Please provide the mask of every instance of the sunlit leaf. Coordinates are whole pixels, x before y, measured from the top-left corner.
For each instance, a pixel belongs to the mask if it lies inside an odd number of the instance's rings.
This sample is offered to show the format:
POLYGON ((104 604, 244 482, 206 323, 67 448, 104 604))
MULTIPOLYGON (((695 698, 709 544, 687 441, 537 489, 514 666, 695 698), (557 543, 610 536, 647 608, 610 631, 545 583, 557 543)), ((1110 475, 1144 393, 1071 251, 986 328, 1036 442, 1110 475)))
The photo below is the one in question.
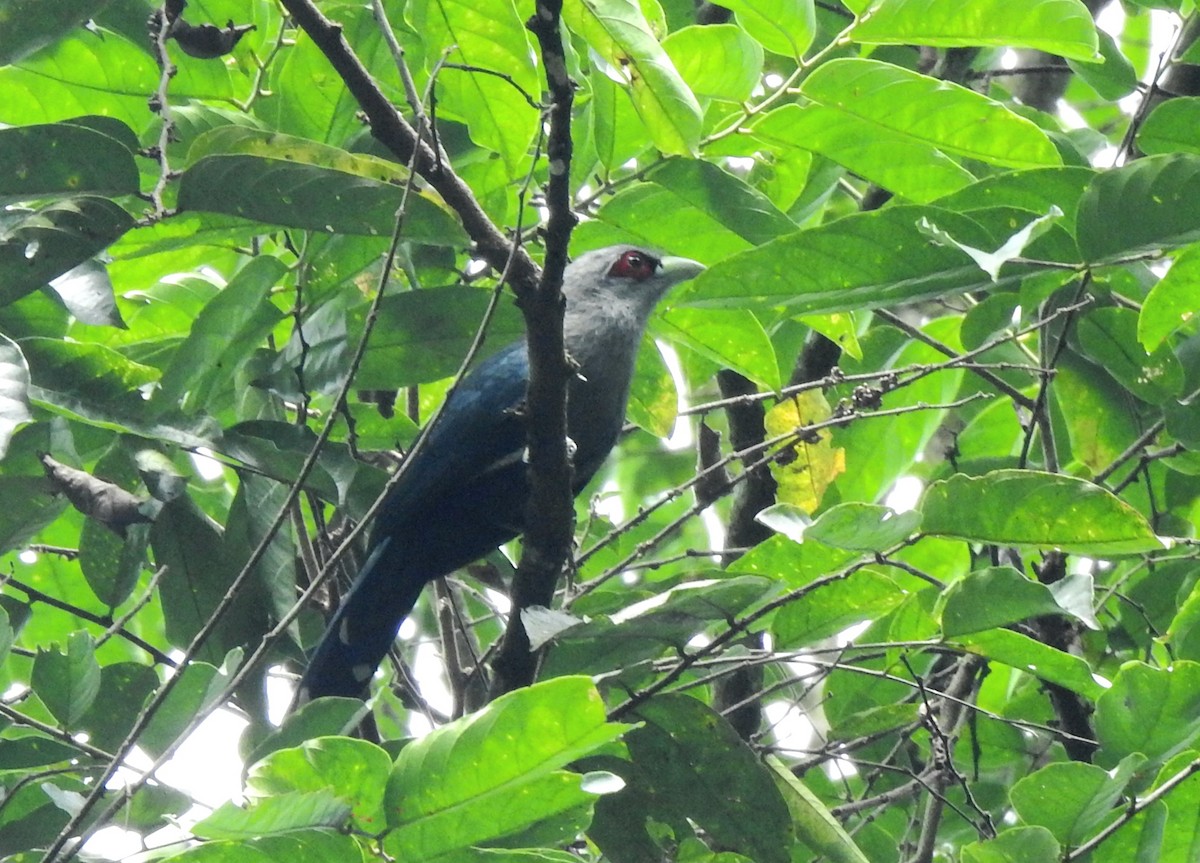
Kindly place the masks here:
POLYGON ((529 829, 540 822, 561 819, 573 824, 574 812, 596 798, 580 789, 580 777, 561 768, 622 735, 627 727, 605 722, 604 704, 588 678, 564 676, 501 697, 483 709, 404 747, 392 770, 384 802, 390 829, 384 841, 389 851, 413 859, 427 859, 529 829), (486 772, 474 768, 486 763, 486 772))
POLYGON ((706 26, 688 26, 675 31, 662 40, 662 46, 683 79, 697 97, 739 102, 748 99, 761 78, 763 63, 763 50, 741 29, 733 25, 718 24, 706 26))
POLYGON ((699 142, 701 113, 698 103, 652 32, 640 8, 631 0, 568 0, 563 5, 563 18, 571 30, 581 35, 608 65, 610 75, 627 87, 640 117, 655 145, 664 153, 687 154, 694 152, 699 142))
POLYGON ((974 179, 970 172, 944 154, 934 145, 883 127, 849 112, 818 104, 803 106, 788 104, 767 113, 751 127, 756 135, 766 141, 802 147, 832 159, 857 174, 903 197, 919 203, 925 203, 966 186, 974 179))
POLYGON ((511 0, 494 0, 484 4, 450 0, 413 0, 405 8, 415 30, 421 34, 430 67, 438 64, 438 100, 447 112, 464 120, 474 141, 500 154, 511 178, 519 174, 538 123, 537 103, 541 87, 528 32, 511 0), (509 80, 487 73, 502 70, 509 80))
POLYGON ((935 79, 874 59, 842 58, 821 65, 801 85, 804 95, 816 102, 843 111, 886 130, 935 147, 948 153, 1014 169, 1061 165, 1061 159, 1047 136, 1036 125, 991 99, 960 86, 935 79))
POLYGON ((1025 545, 1098 555, 1135 553, 1163 548, 1162 543, 1153 533, 1143 517, 1126 503, 1101 487, 1074 477, 1023 470, 999 470, 978 478, 958 475, 929 486, 921 502, 924 532, 1002 545, 1025 545))
POLYGON ((1097 37, 1091 14, 1080 0, 973 0, 969 3, 942 3, 925 0, 889 0, 876 6, 853 27, 850 37, 855 41, 871 44, 916 44, 950 47, 990 46, 999 47, 1026 47, 1085 61, 1093 61, 1097 51, 1097 37))
POLYGON ((733 0, 725 7, 734 11, 737 21, 748 33, 768 50, 786 56, 796 58, 802 57, 814 38, 816 30, 814 7, 812 0, 733 0))
POLYGON ((1098 766, 1078 762, 1050 764, 1023 778, 1014 785, 1009 798, 1024 823, 1046 827, 1060 843, 1069 847, 1078 845, 1110 817, 1113 809, 1120 800, 1132 773, 1132 767, 1142 759, 1136 757, 1111 774, 1098 766))
POLYGON ((1200 293, 1200 246, 1193 245, 1186 248, 1176 257, 1170 270, 1152 289, 1143 303, 1137 322, 1138 340, 1146 351, 1155 352, 1170 335, 1188 325, 1200 310, 1196 300, 1200 293))

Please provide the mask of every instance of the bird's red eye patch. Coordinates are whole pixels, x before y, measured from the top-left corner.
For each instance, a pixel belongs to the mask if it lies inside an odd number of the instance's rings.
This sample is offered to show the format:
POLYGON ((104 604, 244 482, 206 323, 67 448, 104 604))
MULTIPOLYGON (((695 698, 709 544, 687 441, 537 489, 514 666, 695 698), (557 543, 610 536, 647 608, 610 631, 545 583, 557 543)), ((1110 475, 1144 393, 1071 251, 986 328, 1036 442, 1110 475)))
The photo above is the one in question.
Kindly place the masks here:
POLYGON ((635 250, 629 250, 624 252, 612 266, 607 274, 612 277, 627 278, 637 281, 642 281, 652 276, 659 265, 659 261, 647 253, 635 250))

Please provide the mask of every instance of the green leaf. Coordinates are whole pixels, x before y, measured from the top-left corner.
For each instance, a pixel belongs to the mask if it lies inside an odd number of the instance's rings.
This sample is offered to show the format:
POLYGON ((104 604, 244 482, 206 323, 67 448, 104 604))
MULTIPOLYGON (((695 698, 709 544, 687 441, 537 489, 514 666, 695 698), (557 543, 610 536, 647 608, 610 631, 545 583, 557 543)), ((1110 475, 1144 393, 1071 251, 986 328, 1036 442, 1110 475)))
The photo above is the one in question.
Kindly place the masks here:
POLYGON ((94 655, 95 646, 92 638, 87 632, 80 631, 70 634, 65 653, 57 647, 39 650, 34 662, 30 682, 31 687, 64 729, 73 730, 96 698, 101 680, 101 672, 94 655))
POLYGON ((67 794, 81 795, 87 793, 88 787, 71 776, 56 776, 53 782, 29 782, 15 788, 5 800, 5 807, 0 812, 0 855, 18 855, 7 859, 14 862, 22 855, 28 855, 31 861, 37 852, 30 853, 30 849, 48 846, 71 816, 59 803, 65 803, 67 794))
POLYGON ((654 340, 647 335, 642 340, 631 386, 627 410, 628 420, 658 437, 666 438, 671 434, 677 418, 679 399, 674 380, 654 340))
POLYGON ((386 805, 390 830, 383 842, 388 853, 404 859, 426 860, 526 830, 542 822, 574 817, 570 814, 594 798, 580 788, 580 776, 563 772, 562 768, 622 735, 627 727, 606 722, 603 702, 588 677, 562 677, 507 694, 476 713, 438 729, 402 749, 387 784, 386 805))
POLYGON ((792 826, 788 806, 770 771, 723 717, 699 700, 683 694, 658 695, 630 714, 644 723, 626 736, 631 762, 611 761, 613 770, 626 778, 626 789, 599 802, 590 835, 610 859, 646 859, 636 850, 656 847, 652 832, 656 823, 671 825, 678 840, 692 835, 694 823, 713 846, 734 851, 760 863, 781 863, 790 859, 788 850, 792 843, 792 826), (746 818, 747 806, 753 807, 754 818, 746 818))
MULTIPOLYGON (((276 517, 284 506, 289 486, 251 471, 242 471, 239 476, 238 490, 230 509, 225 533, 222 559, 229 572, 238 572, 243 569, 253 552, 266 537, 276 517)), ((290 522, 285 521, 283 526, 272 534, 267 549, 254 568, 254 584, 246 586, 237 600, 242 608, 249 606, 269 610, 269 619, 280 619, 289 612, 298 592, 296 573, 298 551, 290 522)), ((293 636, 299 635, 293 627, 293 636)))
POLYGON ((1068 66, 1104 98, 1115 101, 1133 92, 1138 85, 1137 74, 1131 62, 1125 56, 1111 35, 1102 29, 1095 29, 1095 34, 1098 38, 1098 48, 1103 61, 1098 63, 1086 58, 1068 58, 1068 66))
POLYGON ((138 475, 154 498, 163 502, 168 502, 180 496, 186 489, 187 479, 175 466, 171 459, 161 452, 153 449, 140 449, 132 456, 138 475))
POLYGON ((898 514, 889 507, 857 502, 836 505, 822 513, 812 525, 805 529, 804 538, 840 548, 856 551, 885 551, 908 538, 916 531, 920 523, 920 513, 914 510, 898 514))
POLYGON ((1065 352, 1058 364, 1053 399, 1063 415, 1069 435, 1072 456, 1095 472, 1106 469, 1142 431, 1129 409, 1129 395, 1109 376, 1098 372, 1094 365, 1084 361, 1072 352, 1065 352))
MULTIPOLYGON (((493 292, 462 286, 403 292, 385 297, 380 306, 367 351, 355 380, 356 386, 367 389, 391 389, 444 379, 457 372, 491 303, 493 292)), ((500 300, 489 323, 486 351, 490 352, 524 336, 523 318, 512 303, 500 300)), ((349 324, 351 332, 360 333, 364 325, 367 309, 360 307, 351 310, 349 324)))
POLYGON ((1170 668, 1155 668, 1140 662, 1128 662, 1122 666, 1111 687, 1098 698, 1094 719, 1096 732, 1103 754, 1114 760, 1133 753, 1141 753, 1153 762, 1161 762, 1189 748, 1200 736, 1200 663, 1184 660, 1173 663, 1170 668))
POLYGON ((779 647, 791 647, 809 645, 821 639, 830 637, 857 623, 879 617, 896 607, 906 598, 906 592, 884 574, 871 569, 860 569, 843 578, 838 578, 819 585, 788 603, 776 612, 772 628, 779 647))
MULTIPOLYGON (((184 171, 180 182, 179 205, 182 210, 222 213, 269 224, 326 232, 384 236, 391 234, 403 196, 402 187, 333 169, 281 159, 234 154, 206 156, 184 171)), ((460 227, 446 212, 419 194, 410 195, 404 223, 404 236, 414 242, 453 246, 461 241, 460 227)))
POLYGON ((1164 863, 1168 861, 1187 861, 1200 841, 1200 825, 1194 815, 1200 808, 1200 785, 1196 773, 1198 753, 1193 749, 1179 754, 1165 763, 1154 780, 1152 790, 1160 789, 1168 782, 1174 783, 1169 795, 1165 796, 1154 806, 1135 817, 1132 822, 1113 837, 1111 855, 1103 859, 1105 863, 1122 863, 1126 860, 1134 860, 1138 863, 1164 863))
POLYGON ((562 17, 570 29, 581 36, 609 66, 607 73, 627 87, 635 108, 655 146, 665 154, 686 155, 696 152, 701 134, 701 110, 693 95, 654 36, 640 8, 631 0, 568 0, 563 4, 562 17))
POLYGON ((1080 844, 1098 827, 1109 820, 1122 796, 1136 765, 1142 762, 1141 758, 1132 756, 1112 773, 1094 765, 1076 762, 1050 764, 1018 780, 1013 786, 1009 795, 1014 809, 1026 824, 1046 827, 1060 844, 1068 847, 1080 844))
POLYGON ((669 161, 652 173, 651 181, 617 193, 604 204, 597 214, 597 220, 585 222, 576 233, 576 242, 588 247, 599 247, 615 243, 630 242, 663 248, 709 263, 794 231, 796 225, 764 195, 743 181, 709 162, 681 159, 669 161))
POLYGON ((0 8, 0 67, 14 63, 52 43, 65 34, 78 27, 107 4, 108 0, 7 0, 0 8))
POLYGON ((797 778, 788 765, 775 756, 767 756, 767 766, 773 773, 776 783, 783 795, 792 818, 793 828, 799 840, 810 849, 832 863, 868 863, 867 858, 827 807, 797 778))
POLYGON ((1192 133, 1200 119, 1200 97, 1181 97, 1165 99, 1155 107, 1138 130, 1137 145, 1146 155, 1167 155, 1179 152, 1200 154, 1200 144, 1192 133))
POLYGON ((250 260, 213 299, 206 304, 193 323, 189 334, 173 355, 154 398, 168 405, 178 405, 189 412, 205 409, 215 392, 230 388, 244 361, 260 344, 284 315, 268 300, 271 293, 288 269, 277 257, 261 255, 250 260))
POLYGON ((501 154, 510 179, 520 175, 540 117, 535 106, 542 87, 527 30, 511 0, 494 0, 484 4, 452 0, 415 0, 404 7, 413 27, 421 36, 430 70, 438 65, 437 90, 438 108, 464 120, 475 143, 501 154), (459 69, 442 65, 447 62, 486 71, 459 69), (512 80, 506 81, 487 71, 502 72, 512 80))
POLYGON ((20 426, 32 419, 29 402, 30 372, 24 356, 18 345, 0 333, 0 459, 3 459, 13 435, 20 426))
POLYGON ((1009 828, 990 840, 972 842, 962 847, 962 863, 1058 863, 1061 853, 1061 847, 1050 832, 1044 826, 1009 828))
POLYGON ((187 794, 167 785, 151 785, 147 784, 138 789, 116 814, 115 818, 126 830, 150 833, 176 822, 193 806, 193 800, 187 794))
POLYGON ((683 200, 676 194, 653 183, 645 183, 620 191, 602 205, 595 219, 582 224, 574 234, 575 242, 583 247, 596 248, 619 243, 629 243, 669 249, 676 253, 709 264, 739 252, 751 249, 753 244, 720 222, 718 217, 683 200))
MULTIPOLYGON (((613 171, 632 158, 650 149, 652 144, 648 139, 642 122, 632 100, 613 79, 606 74, 604 66, 598 68, 594 65, 588 75, 589 88, 592 98, 588 106, 589 127, 597 158, 605 171, 613 171)), ((583 159, 577 159, 572 165, 578 171, 583 159)))
POLYGON ((791 540, 782 534, 760 543, 744 555, 729 564, 728 571, 732 573, 756 575, 782 582, 793 588, 805 586, 822 577, 839 572, 848 564, 857 558, 857 554, 815 543, 802 543, 791 540))
POLYGON ((1200 291, 1200 244, 1186 247, 1174 260, 1170 269, 1151 290, 1143 303, 1137 322, 1137 339, 1146 351, 1156 355, 1166 339, 1190 323, 1198 312, 1196 298, 1200 291))
POLYGON ((105 198, 84 196, 47 203, 35 211, 18 209, 0 213, 0 305, 11 303, 77 266, 103 250, 133 226, 133 219, 120 207, 105 198))
POLYGON ((8 613, 2 605, 0 605, 0 663, 3 663, 7 658, 12 647, 15 638, 15 634, 11 619, 8 613))
MULTIPOLYGON (((247 795, 254 801, 299 792, 305 796, 299 798, 317 806, 309 812, 331 813, 333 807, 328 795, 350 805, 356 828, 377 835, 384 827, 384 790, 392 767, 391 760, 383 749, 369 742, 341 737, 320 737, 306 741, 298 747, 276 750, 250 768, 247 777, 247 795)), ((270 805, 264 814, 269 818, 288 818, 287 812, 270 805)))
MULTIPOLYGON (((188 496, 183 496, 163 506, 152 526, 151 541, 156 563, 169 566, 172 578, 163 580, 160 587, 167 637, 172 645, 186 646, 207 622, 208 617, 221 601, 236 572, 219 554, 224 542, 221 529, 197 508, 188 496)), ((263 631, 266 615, 266 608, 254 610, 251 598, 237 600, 202 649, 201 657, 215 664, 221 661, 227 651, 250 641, 254 634, 263 631)))
POLYGON ((153 667, 136 662, 117 662, 102 667, 98 693, 87 713, 80 722, 80 726, 86 729, 90 743, 104 750, 114 751, 125 738, 133 726, 139 710, 149 696, 158 686, 160 681, 153 667))
MULTIPOLYGON (((928 218, 972 245, 986 246, 994 242, 978 224, 960 215, 933 207, 897 206, 878 211, 852 215, 813 229, 793 233, 715 264, 678 290, 672 298, 676 305, 692 305, 784 309, 790 314, 821 314, 887 306, 954 293, 993 287, 991 282, 961 249, 929 243, 918 227, 921 218, 928 218)), ((1014 280, 1020 268, 1012 267, 1004 278, 1014 280)))
POLYGON ((616 669, 631 669, 636 676, 638 664, 669 651, 683 650, 696 633, 710 630, 713 623, 724 623, 773 591, 775 581, 756 575, 692 581, 681 584, 659 595, 646 607, 625 608, 617 622, 603 616, 577 624, 554 636, 554 648, 546 659, 546 674, 601 674, 616 669))
POLYGON ((929 220, 923 218, 919 226, 924 234, 935 242, 953 246, 965 252, 994 281, 999 281, 1001 267, 1024 254, 1026 247, 1051 230, 1064 213, 1057 207, 1052 205, 1049 211, 1023 224, 993 251, 976 248, 964 243, 929 220))
POLYGON ((0 738, 0 771, 23 770, 51 765, 78 758, 81 754, 79 749, 51 738, 38 735, 30 735, 16 738, 0 738))
MULTIPOLYGON (((219 447, 222 453, 242 463, 247 467, 284 483, 292 482, 317 441, 316 433, 307 427, 289 423, 260 420, 241 423, 225 431, 219 447)), ((357 464, 344 446, 329 444, 322 450, 322 457, 312 471, 306 485, 327 500, 344 502, 352 484, 361 472, 371 474, 371 469, 357 464)), ((351 512, 349 517, 358 518, 362 513, 351 512)))
POLYGON ((680 200, 670 208, 673 212, 681 204, 697 209, 752 245, 758 245, 795 230, 795 224, 764 195, 742 180, 708 161, 675 158, 649 174, 649 179, 680 200))
POLYGON ((698 98, 709 98, 740 103, 749 99, 762 78, 763 50, 742 28, 729 24, 715 24, 706 26, 696 25, 684 27, 669 34, 662 40, 662 47, 687 85, 698 98))
POLYGON ((30 399, 55 413, 74 419, 82 419, 97 426, 122 431, 133 431, 145 437, 156 437, 188 447, 213 447, 216 431, 210 419, 202 418, 190 423, 181 421, 176 417, 164 417, 157 421, 147 419, 141 389, 158 378, 157 370, 129 360, 122 354, 96 342, 79 342, 45 338, 21 339, 20 345, 29 362, 31 375, 30 399))
POLYGON ((975 0, 967 4, 930 2, 926 0, 890 0, 874 7, 856 23, 849 35, 850 40, 866 44, 927 45, 942 47, 1026 47, 1084 61, 1093 61, 1097 52, 1097 35, 1091 12, 1078 0, 975 0))
POLYGON ((301 792, 285 792, 260 799, 247 809, 228 801, 189 829, 193 835, 203 839, 232 839, 249 838, 315 827, 340 827, 350 815, 350 806, 329 789, 301 792))
MULTIPOLYGON (((295 43, 272 67, 272 97, 255 102, 254 113, 273 129, 312 140, 338 145, 349 144, 362 130, 359 104, 321 50, 304 32, 297 29, 295 43)), ((370 6, 340 4, 334 14, 346 40, 354 46, 356 55, 367 65, 375 80, 398 105, 403 99, 403 92, 395 62, 370 6)), ((398 12, 389 15, 396 35, 412 67, 418 71, 426 59, 420 40, 402 21, 398 12)))
POLYGON ((303 138, 240 125, 222 125, 199 136, 188 150, 187 163, 189 167, 208 157, 224 155, 246 155, 319 167, 366 179, 398 186, 403 185, 410 175, 404 167, 386 159, 362 153, 353 153, 343 149, 303 138))
POLYGON ((57 123, 0 129, 0 201, 15 201, 56 196, 77 196, 81 194, 114 195, 136 194, 139 189, 138 169, 133 154, 123 142, 94 129, 72 123, 57 123))
POLYGON ((1167 346, 1161 345, 1151 353, 1143 349, 1138 338, 1139 314, 1133 310, 1121 308, 1098 308, 1091 311, 1080 319, 1077 325, 1077 333, 1084 353, 1121 383, 1126 392, 1153 404, 1161 405, 1172 401, 1183 392, 1185 386, 1184 369, 1173 351, 1167 346))
POLYGON ((933 145, 904 133, 891 130, 849 112, 819 104, 803 106, 787 104, 766 113, 750 127, 755 136, 769 143, 790 148, 799 146, 820 154, 844 166, 854 173, 914 202, 924 203, 956 191, 973 182, 973 175, 933 145))
POLYGON ((204 662, 194 661, 178 672, 181 676, 138 739, 138 745, 154 758, 164 753, 195 718, 197 714, 211 705, 229 681, 229 667, 234 659, 240 659, 240 652, 232 651, 222 668, 204 662))
MULTIPOLYGON (((0 104, 0 123, 16 125, 38 122, 54 122, 102 112, 138 130, 150 121, 145 98, 156 89, 159 71, 149 51, 144 29, 138 27, 137 43, 115 32, 98 27, 91 29, 77 28, 71 35, 11 66, 0 68, 0 90, 7 96, 0 104)), ((170 96, 173 103, 184 102, 190 98, 237 99, 230 67, 220 62, 180 62, 177 75, 172 79, 170 96)), ((253 82, 248 75, 239 79, 244 89, 243 98, 249 95, 253 82)))
POLYGON ((816 33, 815 9, 812 0, 733 0, 725 6, 734 11, 738 24, 768 50, 787 57, 800 59, 811 44, 816 33))
POLYGON ((1027 168, 1061 165, 1058 152, 1044 132, 1028 120, 1012 112, 1003 105, 956 84, 940 81, 884 62, 857 58, 838 58, 821 65, 805 80, 801 88, 806 98, 850 114, 866 122, 950 153, 1004 167, 1027 168))
POLYGON ((80 538, 81 569, 97 597, 112 610, 126 600, 135 588, 145 562, 149 538, 149 525, 144 523, 132 524, 125 528, 123 538, 94 519, 86 519, 80 538))
POLYGON ((1025 545, 1100 556, 1136 553, 1161 549, 1163 545, 1139 513, 1107 490, 1075 477, 1024 470, 999 470, 977 478, 959 474, 933 484, 926 490, 920 508, 923 514, 922 529, 926 533, 1000 545, 1025 545))
POLYGON ((354 837, 324 828, 294 830, 289 833, 244 840, 226 840, 207 842, 188 849, 169 859, 183 863, 285 863, 302 859, 308 863, 365 863, 366 859, 363 847, 354 837))
POLYGON ((1061 614, 1063 610, 1050 588, 1026 577, 1013 567, 988 567, 971 573, 966 578, 953 584, 945 591, 942 612, 942 632, 948 638, 1000 627, 1040 615, 1061 614))
POLYGON ((138 415, 144 403, 138 390, 158 378, 157 370, 132 362, 117 352, 96 343, 73 343, 41 338, 22 339, 21 346, 29 360, 32 382, 31 396, 34 400, 83 416, 93 416, 104 413, 138 415))
POLYGON ((282 749, 299 746, 309 739, 326 736, 350 734, 365 717, 366 705, 358 699, 335 697, 323 697, 309 702, 289 712, 281 725, 256 745, 244 759, 247 764, 253 764, 282 749))
MULTIPOLYGON (((953 400, 960 392, 962 378, 953 370, 920 379, 883 395, 881 403, 885 409, 909 409, 890 416, 878 416, 834 430, 834 443, 845 450, 845 471, 837 478, 835 486, 844 501, 876 502, 884 498, 901 478, 912 473, 912 465, 918 462, 949 412, 924 408, 953 400)), ((892 368, 904 368, 911 364, 932 364, 944 362, 944 355, 918 339, 911 339, 890 327, 876 327, 868 331, 862 342, 863 356, 859 362, 844 356, 838 365, 847 375, 892 368)), ((958 319, 951 316, 931 321, 922 331, 940 343, 958 346, 958 319)), ((852 394, 843 390, 843 397, 852 394)))
POLYGON ((1073 233, 1080 200, 1087 187, 1098 174, 1096 170, 1075 166, 1043 168, 1007 172, 985 178, 936 202, 939 207, 966 214, 1000 207, 1024 210, 1033 215, 1045 214, 1053 207, 1058 207, 1064 214, 1060 224, 1073 233))
POLYGON ((1092 182, 1081 200, 1077 223, 1078 246, 1087 262, 1098 263, 1141 251, 1162 249, 1189 244, 1200 239, 1200 156, 1184 154, 1140 158, 1125 166, 1102 173, 1092 182), (1121 220, 1113 220, 1112 213, 1122 213, 1121 220))
POLYGON ((1105 690, 1086 661, 1079 657, 1056 649, 1018 632, 1002 629, 993 629, 957 639, 952 645, 994 661, 1008 665, 1046 681, 1057 684, 1090 699, 1095 699, 1105 690))
POLYGON ((781 386, 778 361, 769 337, 757 317, 748 310, 713 310, 693 308, 678 308, 662 313, 652 322, 652 333, 683 344, 715 362, 722 367, 732 369, 773 391, 777 391, 781 386))

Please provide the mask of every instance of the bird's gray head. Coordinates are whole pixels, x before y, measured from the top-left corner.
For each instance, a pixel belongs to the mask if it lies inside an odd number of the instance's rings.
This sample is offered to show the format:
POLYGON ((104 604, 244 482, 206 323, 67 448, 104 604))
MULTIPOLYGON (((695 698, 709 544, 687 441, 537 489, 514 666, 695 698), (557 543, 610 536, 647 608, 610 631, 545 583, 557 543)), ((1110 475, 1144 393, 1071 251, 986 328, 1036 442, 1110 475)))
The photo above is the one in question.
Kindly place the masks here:
POLYGON ((618 245, 587 252, 574 260, 564 272, 563 292, 566 299, 568 314, 616 314, 619 307, 644 323, 657 303, 674 285, 692 278, 704 270, 704 266, 687 258, 666 256, 631 245, 618 245))

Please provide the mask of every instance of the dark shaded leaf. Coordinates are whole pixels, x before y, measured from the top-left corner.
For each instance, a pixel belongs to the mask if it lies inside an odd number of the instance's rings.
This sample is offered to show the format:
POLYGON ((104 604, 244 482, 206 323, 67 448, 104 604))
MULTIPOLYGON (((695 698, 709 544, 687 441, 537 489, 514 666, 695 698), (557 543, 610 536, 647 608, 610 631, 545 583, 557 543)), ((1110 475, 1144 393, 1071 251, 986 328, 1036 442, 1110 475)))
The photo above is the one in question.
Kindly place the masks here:
POLYGON ((133 220, 123 209, 107 199, 96 197, 76 197, 46 204, 35 211, 12 211, 0 214, 0 304, 11 303, 88 260, 111 244, 132 226, 133 220))

